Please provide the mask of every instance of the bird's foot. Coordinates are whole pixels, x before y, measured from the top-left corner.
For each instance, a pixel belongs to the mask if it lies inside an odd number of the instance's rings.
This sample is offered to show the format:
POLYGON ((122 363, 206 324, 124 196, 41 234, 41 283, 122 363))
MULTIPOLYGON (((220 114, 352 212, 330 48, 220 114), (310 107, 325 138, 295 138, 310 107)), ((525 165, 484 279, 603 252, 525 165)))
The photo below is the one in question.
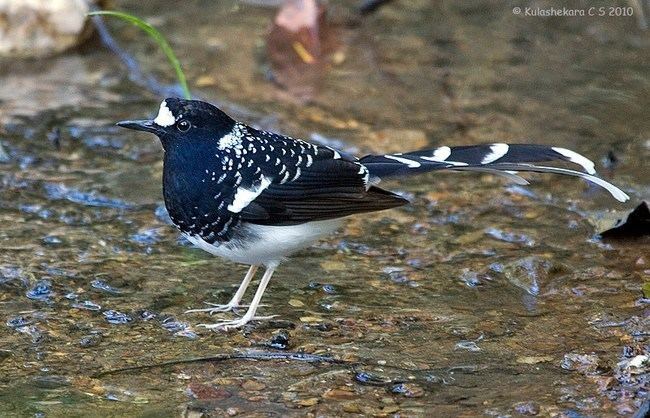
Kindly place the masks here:
POLYGON ((202 327, 216 331, 226 331, 232 329, 240 328, 252 321, 265 320, 273 318, 278 315, 262 316, 251 316, 245 315, 240 318, 235 320, 231 320, 221 321, 211 324, 198 324, 197 327, 202 327))
POLYGON ((207 308, 192 309, 185 311, 185 314, 189 313, 206 312, 211 315, 216 313, 220 313, 234 311, 239 308, 248 307, 248 305, 240 305, 236 303, 230 302, 227 304, 216 304, 205 302, 205 304, 211 307, 207 308))
MULTIPOLYGON (((206 312, 212 315, 216 313, 234 312, 237 313, 238 308, 247 308, 251 305, 241 305, 237 303, 233 303, 232 301, 226 304, 216 304, 207 302, 203 302, 211 307, 207 308, 202 308, 186 310, 185 314, 189 313, 206 312)), ((267 305, 261 304, 257 306, 265 306, 267 305)))

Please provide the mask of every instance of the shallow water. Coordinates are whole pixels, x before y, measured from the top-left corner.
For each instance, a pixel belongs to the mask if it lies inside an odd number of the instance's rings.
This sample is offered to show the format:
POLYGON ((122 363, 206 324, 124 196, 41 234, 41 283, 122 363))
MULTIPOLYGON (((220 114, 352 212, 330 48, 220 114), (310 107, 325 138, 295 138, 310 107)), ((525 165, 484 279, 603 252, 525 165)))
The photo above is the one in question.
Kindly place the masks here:
MULTIPOLYGON (((96 43, 64 56, 38 62, 4 62, 0 68, 0 142, 8 156, 0 165, 0 416, 61 415, 111 416, 314 415, 497 416, 531 414, 579 417, 631 415, 647 395, 647 369, 628 367, 631 359, 648 352, 648 306, 640 288, 650 280, 649 241, 602 242, 595 233, 650 196, 649 35, 628 18, 541 18, 513 16, 510 6, 497 2, 396 2, 353 26, 341 26, 344 61, 328 70, 319 94, 307 105, 290 99, 265 78, 261 45, 274 10, 231 2, 191 1, 181 9, 168 9, 160 2, 119 1, 117 7, 149 18, 170 38, 192 82, 202 81, 195 91, 249 123, 304 138, 325 137, 359 153, 497 141, 540 142, 575 149, 595 159, 599 170, 633 197, 624 205, 576 180, 535 175, 531 187, 509 186, 490 176, 438 174, 388 183, 384 186, 409 194, 415 204, 404 208, 350 219, 341 232, 296 256, 279 268, 265 296, 262 314, 278 314, 278 320, 256 324, 241 332, 211 333, 195 326, 211 318, 183 311, 229 298, 247 268, 219 260, 188 246, 165 221, 160 192, 161 151, 156 139, 113 127, 115 121, 152 115, 160 99, 131 84, 118 60, 96 43), (117 369, 235 353, 249 355, 261 352, 299 352, 327 356, 319 362, 291 359, 201 361, 104 374, 117 369)), ((164 77, 170 73, 158 51, 133 28, 109 22, 119 39, 148 69, 164 77)), ((333 2, 332 11, 340 23, 351 14, 345 3, 333 2)))

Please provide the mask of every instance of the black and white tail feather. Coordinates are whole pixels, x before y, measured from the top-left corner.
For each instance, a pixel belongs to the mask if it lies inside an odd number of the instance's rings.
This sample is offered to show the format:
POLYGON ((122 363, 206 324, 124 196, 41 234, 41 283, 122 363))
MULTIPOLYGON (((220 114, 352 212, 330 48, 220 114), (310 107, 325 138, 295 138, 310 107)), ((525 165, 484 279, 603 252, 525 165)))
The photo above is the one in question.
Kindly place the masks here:
POLYGON ((604 188, 618 201, 624 202, 630 199, 628 195, 612 184, 596 176, 595 165, 591 160, 569 149, 540 145, 496 143, 492 144, 450 147, 444 146, 435 149, 384 155, 368 155, 358 161, 370 171, 370 184, 375 184, 382 179, 405 176, 440 170, 484 172, 504 177, 518 184, 527 185, 528 181, 518 175, 519 172, 529 172, 550 173, 578 177, 604 188), (534 164, 551 161, 564 161, 580 165, 585 172, 565 168, 534 164))

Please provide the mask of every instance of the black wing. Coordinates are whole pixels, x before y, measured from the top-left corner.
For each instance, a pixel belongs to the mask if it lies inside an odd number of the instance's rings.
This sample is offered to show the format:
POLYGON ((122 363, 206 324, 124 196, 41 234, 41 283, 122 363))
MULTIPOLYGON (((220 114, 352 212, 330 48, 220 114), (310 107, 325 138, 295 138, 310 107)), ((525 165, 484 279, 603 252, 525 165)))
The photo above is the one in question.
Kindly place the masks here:
POLYGON ((265 176, 272 179, 270 184, 240 212, 241 220, 247 222, 266 225, 288 225, 343 217, 357 213, 376 211, 401 206, 409 201, 391 192, 372 186, 368 187, 368 170, 353 157, 347 156, 327 147, 323 147, 264 132, 257 132, 260 136, 281 141, 282 149, 289 150, 280 160, 280 164, 262 171, 265 176))

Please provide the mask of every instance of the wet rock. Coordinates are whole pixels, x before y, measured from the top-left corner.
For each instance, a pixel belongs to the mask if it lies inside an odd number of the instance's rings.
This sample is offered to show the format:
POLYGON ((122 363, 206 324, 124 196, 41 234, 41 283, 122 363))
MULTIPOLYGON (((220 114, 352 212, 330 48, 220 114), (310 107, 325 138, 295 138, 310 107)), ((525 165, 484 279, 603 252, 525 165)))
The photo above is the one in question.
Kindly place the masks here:
POLYGON ((391 281, 398 284, 404 284, 411 287, 418 287, 418 283, 410 279, 406 273, 404 268, 400 267, 389 266, 382 269, 384 274, 388 275, 391 281))
POLYGON ((149 310, 144 310, 138 313, 139 318, 144 321, 148 321, 154 319, 158 316, 156 313, 149 310))
POLYGON ((90 282, 92 288, 103 291, 104 292, 112 294, 119 294, 123 292, 119 289, 108 284, 105 280, 100 279, 96 279, 90 282))
POLYGON ((320 399, 314 397, 312 398, 303 399, 295 401, 296 404, 300 406, 307 407, 313 406, 319 403, 320 399))
POLYGON ((103 207, 121 209, 127 209, 132 207, 132 205, 119 199, 113 199, 100 195, 96 192, 82 192, 73 188, 69 188, 62 184, 48 183, 44 185, 45 191, 49 198, 55 200, 66 200, 87 206, 98 207, 103 207))
POLYGON ((90 35, 86 25, 86 15, 90 9, 90 0, 67 0, 51 1, 29 0, 0 0, 0 34, 0 56, 19 57, 42 57, 61 52, 78 44, 90 35))
POLYGON ((280 331, 272 337, 268 345, 270 347, 281 350, 286 350, 289 346, 289 334, 285 331, 280 331))
POLYGON ((188 384, 187 391, 188 395, 195 399, 202 400, 226 399, 231 397, 232 395, 230 392, 222 388, 220 388, 209 385, 195 382, 188 384))
POLYGON ((29 319, 22 316, 14 316, 16 317, 9 318, 6 323, 10 328, 16 328, 23 327, 32 323, 33 322, 29 319))
POLYGON ((85 301, 76 302, 71 305, 73 308, 92 311, 97 311, 101 310, 101 306, 98 304, 94 302, 87 300, 83 300, 85 301))
POLYGON ((32 325, 27 325, 29 326, 24 326, 15 328, 15 330, 30 337, 34 344, 38 343, 42 341, 44 337, 42 331, 36 327, 32 325))
POLYGON ((178 321, 172 317, 168 317, 163 320, 161 324, 163 328, 171 332, 176 336, 184 337, 192 339, 198 338, 198 335, 191 329, 189 324, 185 322, 178 321))
POLYGON ((255 380, 247 380, 243 382, 241 386, 244 390, 249 391, 260 391, 265 389, 267 385, 262 382, 255 380))
POLYGON ((131 235, 129 239, 134 242, 141 245, 153 245, 159 242, 161 238, 160 234, 157 228, 152 228, 154 229, 149 229, 139 232, 135 234, 131 235))
POLYGON ((540 408, 538 404, 532 401, 525 402, 521 402, 514 404, 514 411, 521 415, 532 416, 540 414, 540 408))
POLYGON ((475 288, 480 286, 484 284, 482 277, 478 272, 471 271, 465 268, 462 273, 460 278, 463 283, 467 286, 471 288, 475 288))
POLYGON ((17 286, 25 287, 29 284, 29 280, 28 276, 23 269, 19 267, 11 265, 6 265, 4 266, 0 266, 0 285, 4 285, 9 283, 13 283, 19 285, 17 286))
POLYGON ((399 394, 405 397, 412 398, 416 398, 424 396, 424 389, 418 385, 414 383, 398 383, 391 388, 391 393, 399 394))
POLYGON ((293 307, 303 307, 305 306, 304 302, 301 301, 297 299, 290 299, 288 302, 289 305, 293 307))
POLYGON ((383 386, 390 383, 390 379, 385 378, 374 374, 362 371, 355 374, 354 380, 358 382, 365 385, 376 386, 383 386))
POLYGON ((349 388, 344 387, 342 388, 338 388, 328 389, 322 396, 326 399, 345 400, 349 400, 357 398, 359 396, 349 388))
POLYGON ((90 334, 92 335, 87 335, 82 337, 79 342, 79 345, 84 348, 94 347, 95 346, 99 344, 102 340, 102 336, 99 334, 90 334))
POLYGON ((112 324, 125 324, 131 322, 133 318, 126 314, 113 310, 103 311, 103 315, 108 322, 112 324))
POLYGON ((545 362, 549 362, 553 361, 554 358, 551 356, 523 356, 516 359, 516 362, 522 364, 536 364, 545 362))
POLYGON ((627 362, 626 367, 631 374, 638 374, 643 373, 647 366, 650 366, 650 357, 647 355, 637 355, 631 359, 627 362))
POLYGON ((599 362, 600 360, 598 356, 594 354, 587 354, 569 353, 564 355, 564 357, 560 365, 563 369, 571 371, 577 371, 584 374, 591 374, 596 372, 599 366, 599 362))
POLYGON ((44 301, 48 302, 53 295, 52 284, 49 280, 41 280, 34 285, 31 289, 27 291, 26 296, 33 300, 44 301))
POLYGON ((50 235, 49 235, 42 238, 43 245, 54 246, 61 244, 63 241, 62 239, 56 236, 50 235))
POLYGON ((455 349, 458 350, 463 350, 471 352, 477 352, 481 351, 481 348, 473 341, 460 341, 455 345, 455 349))
POLYGON ((496 228, 488 228, 485 232, 487 235, 495 239, 511 243, 518 243, 523 244, 527 246, 534 246, 535 241, 530 238, 524 234, 519 234, 511 232, 507 232, 496 228))
POLYGON ((503 268, 503 273, 508 280, 513 284, 521 288, 532 295, 538 295, 540 292, 540 284, 546 281, 552 266, 550 262, 541 258, 534 256, 529 256, 504 265, 503 268))

